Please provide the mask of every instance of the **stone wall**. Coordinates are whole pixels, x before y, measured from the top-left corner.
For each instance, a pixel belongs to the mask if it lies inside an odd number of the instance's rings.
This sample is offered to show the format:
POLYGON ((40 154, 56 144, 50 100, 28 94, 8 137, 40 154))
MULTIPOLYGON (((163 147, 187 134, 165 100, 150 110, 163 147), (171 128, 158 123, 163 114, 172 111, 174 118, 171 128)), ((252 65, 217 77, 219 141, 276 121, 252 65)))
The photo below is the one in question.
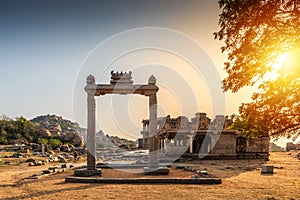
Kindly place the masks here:
POLYGON ((259 152, 257 153, 261 152, 265 153, 269 152, 269 146, 270 138, 268 137, 261 137, 259 138, 252 138, 247 140, 247 143, 246 152, 259 152))
POLYGON ((218 155, 222 156, 227 155, 235 155, 236 153, 236 137, 234 134, 222 133, 219 138, 219 139, 216 144, 213 148, 210 154, 218 155))

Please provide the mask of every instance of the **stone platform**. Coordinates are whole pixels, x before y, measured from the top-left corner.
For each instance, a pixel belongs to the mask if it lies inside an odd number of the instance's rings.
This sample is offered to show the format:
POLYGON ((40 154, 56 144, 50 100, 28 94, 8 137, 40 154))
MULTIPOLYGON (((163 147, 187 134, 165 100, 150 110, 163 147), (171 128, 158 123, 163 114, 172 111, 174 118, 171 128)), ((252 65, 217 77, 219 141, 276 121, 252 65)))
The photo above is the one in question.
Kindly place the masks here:
POLYGON ((221 184, 222 180, 218 178, 199 178, 195 179, 179 178, 103 178, 83 177, 67 177, 64 182, 83 183, 92 183, 113 184, 221 184))
POLYGON ((78 170, 74 170, 74 176, 77 177, 88 177, 97 176, 101 176, 102 172, 101 169, 90 170, 86 169, 76 169, 78 170))
POLYGON ((155 168, 144 167, 144 175, 156 176, 163 175, 169 175, 169 170, 170 172, 169 168, 165 167, 161 167, 155 168))

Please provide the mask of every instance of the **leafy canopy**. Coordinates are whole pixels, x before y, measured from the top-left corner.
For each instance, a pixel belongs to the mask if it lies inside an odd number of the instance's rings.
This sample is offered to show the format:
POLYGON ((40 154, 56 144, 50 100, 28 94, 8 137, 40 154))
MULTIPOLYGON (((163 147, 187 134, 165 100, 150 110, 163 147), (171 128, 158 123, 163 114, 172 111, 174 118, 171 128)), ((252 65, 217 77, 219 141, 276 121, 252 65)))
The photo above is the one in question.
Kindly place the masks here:
POLYGON ((259 89, 252 97, 253 102, 242 104, 239 110, 240 114, 237 118, 234 128, 243 130, 244 133, 250 135, 249 130, 256 135, 270 135, 276 138, 283 136, 292 137, 297 137, 300 133, 300 95, 299 91, 300 85, 300 62, 299 58, 300 54, 300 0, 219 0, 219 4, 222 10, 219 20, 220 30, 214 34, 216 39, 223 40, 226 44, 220 49, 224 52, 228 53, 228 62, 225 63, 225 69, 228 75, 223 81, 223 86, 225 91, 229 91, 236 92, 243 87, 256 85, 259 89), (279 57, 284 54, 288 55, 285 63, 279 63, 283 66, 275 67, 279 57), (271 74, 271 78, 267 77, 271 74))

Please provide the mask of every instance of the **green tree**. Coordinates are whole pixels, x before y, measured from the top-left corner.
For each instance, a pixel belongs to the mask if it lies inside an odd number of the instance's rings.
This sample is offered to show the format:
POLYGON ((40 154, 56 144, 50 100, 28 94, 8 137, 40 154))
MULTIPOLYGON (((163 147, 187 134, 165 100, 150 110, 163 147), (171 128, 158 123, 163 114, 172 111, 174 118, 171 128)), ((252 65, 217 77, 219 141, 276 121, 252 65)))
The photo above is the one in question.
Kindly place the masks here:
POLYGON ((37 140, 39 144, 48 144, 48 139, 46 138, 38 138, 38 140, 37 140))
POLYGON ((51 140, 50 138, 48 143, 53 149, 58 147, 58 146, 62 145, 62 143, 59 139, 55 139, 51 138, 51 140))
POLYGON ((225 69, 228 75, 223 81, 223 86, 225 91, 229 91, 236 92, 243 87, 248 86, 253 86, 258 87, 258 92, 252 95, 252 102, 243 104, 239 109, 240 115, 233 128, 244 130, 246 134, 251 134, 245 131, 245 127, 250 128, 254 134, 268 134, 276 138, 284 136, 297 138, 300 134, 300 67, 299 57, 300 51, 300 0, 219 0, 219 4, 222 11, 220 15, 219 22, 220 30, 214 34, 216 39, 224 41, 225 45, 221 48, 222 52, 228 53, 228 62, 225 63, 225 69), (275 67, 280 57, 285 54, 289 55, 285 66, 278 69, 275 67))

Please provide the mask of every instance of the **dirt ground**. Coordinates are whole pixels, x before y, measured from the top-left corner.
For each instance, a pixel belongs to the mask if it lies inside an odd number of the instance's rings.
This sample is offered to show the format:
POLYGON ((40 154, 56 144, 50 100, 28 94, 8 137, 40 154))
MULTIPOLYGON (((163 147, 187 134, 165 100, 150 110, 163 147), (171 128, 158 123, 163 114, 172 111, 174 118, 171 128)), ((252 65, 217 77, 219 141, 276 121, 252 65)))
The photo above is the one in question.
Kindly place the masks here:
MULTIPOLYGON (((271 153, 270 161, 252 160, 233 160, 203 161, 183 163, 193 169, 206 170, 211 177, 217 177, 222 178, 222 184, 218 185, 178 185, 156 184, 145 184, 135 185, 125 184, 121 185, 113 184, 93 184, 71 183, 64 183, 64 177, 72 175, 72 171, 69 171, 45 177, 35 180, 24 180, 20 181, 20 179, 31 174, 40 172, 41 170, 46 169, 53 164, 48 164, 43 166, 29 167, 24 163, 20 165, 5 166, 0 163, 0 199, 6 200, 23 199, 105 199, 210 199, 276 199, 300 199, 300 162, 296 157, 297 152, 279 152, 275 153, 271 153), (261 175, 261 164, 269 164, 275 166, 274 175, 261 175)), ((127 173, 123 171, 115 170, 103 169, 103 177, 143 177, 143 175, 138 173, 127 173)), ((191 177, 194 173, 173 168, 170 173, 170 177, 191 177)), ((0 157, 3 163, 4 159, 0 157)))

